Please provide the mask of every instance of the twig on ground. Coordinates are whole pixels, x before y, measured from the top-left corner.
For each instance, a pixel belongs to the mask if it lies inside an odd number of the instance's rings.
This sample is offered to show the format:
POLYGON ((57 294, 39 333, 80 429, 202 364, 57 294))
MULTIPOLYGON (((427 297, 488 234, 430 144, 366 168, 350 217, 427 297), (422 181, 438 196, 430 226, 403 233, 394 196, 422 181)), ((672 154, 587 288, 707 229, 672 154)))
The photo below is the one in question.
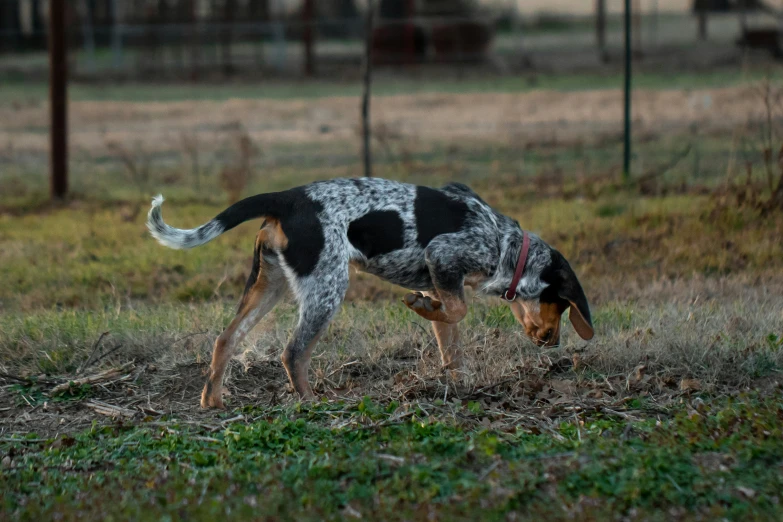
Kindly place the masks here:
POLYGON ((56 384, 61 381, 56 380, 34 377, 36 378, 23 377, 7 373, 0 372, 0 378, 28 385, 41 384, 56 384))
POLYGON ((493 471, 500 465, 502 461, 501 460, 497 460, 494 462, 486 469, 479 475, 478 480, 480 482, 484 481, 489 474, 493 471))
POLYGON ((225 420, 220 423, 224 425, 225 425, 238 421, 245 420, 245 416, 240 414, 240 415, 225 420))
POLYGON ((362 361, 356 360, 345 363, 330 373, 324 378, 327 379, 339 371, 349 366, 356 365, 354 364, 358 364, 362 361))
POLYGON ((97 413, 117 418, 119 417, 132 418, 137 415, 138 412, 129 409, 95 400, 87 401, 86 406, 92 409, 97 413))
POLYGON ((102 354, 95 360, 92 363, 93 366, 98 364, 98 363, 106 358, 116 352, 124 346, 120 344, 102 354))
POLYGON ((510 382, 512 382, 516 379, 507 379, 497 383, 483 387, 465 396, 459 398, 459 400, 465 400, 478 397, 481 394, 510 382))
POLYGON ((70 380, 54 387, 49 393, 51 395, 55 395, 71 389, 74 387, 79 387, 88 384, 94 384, 112 380, 120 376, 125 372, 134 367, 135 362, 131 361, 122 365, 122 366, 110 369, 82 378, 70 380))
POLYGON ((406 460, 405 458, 393 455, 387 454, 379 453, 375 455, 380 459, 387 461, 395 465, 401 465, 405 464, 406 460))

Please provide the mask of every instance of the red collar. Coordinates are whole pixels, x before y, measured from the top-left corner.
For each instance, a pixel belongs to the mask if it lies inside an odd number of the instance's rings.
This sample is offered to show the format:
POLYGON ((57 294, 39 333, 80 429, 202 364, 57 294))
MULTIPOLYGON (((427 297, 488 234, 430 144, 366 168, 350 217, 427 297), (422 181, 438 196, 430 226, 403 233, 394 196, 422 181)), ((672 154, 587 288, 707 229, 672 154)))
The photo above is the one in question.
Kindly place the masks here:
POLYGON ((530 244, 530 239, 528 234, 525 230, 523 233, 523 243, 517 263, 514 275, 509 287, 502 296, 507 301, 513 301, 516 297, 516 288, 524 272, 525 267, 530 244))

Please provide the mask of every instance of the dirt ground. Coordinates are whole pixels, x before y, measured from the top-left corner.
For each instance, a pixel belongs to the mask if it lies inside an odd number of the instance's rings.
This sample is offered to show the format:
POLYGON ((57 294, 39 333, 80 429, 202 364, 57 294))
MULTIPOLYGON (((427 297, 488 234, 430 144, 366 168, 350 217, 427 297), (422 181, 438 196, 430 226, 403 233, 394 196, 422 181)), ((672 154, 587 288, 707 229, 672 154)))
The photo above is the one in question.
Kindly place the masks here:
MULTIPOLYGON (((160 102, 73 102, 71 106, 71 145, 80 155, 90 157, 106 156, 108 143, 114 141, 152 153, 180 149, 183 135, 197 136, 203 151, 217 147, 220 138, 242 125, 260 147, 340 143, 358 140, 359 106, 356 97, 331 97, 303 100, 249 100, 160 102)), ((379 97, 373 100, 373 123, 385 133, 404 139, 429 142, 483 141, 502 144, 579 143, 588 144, 622 132, 623 97, 618 89, 578 92, 537 91, 522 93, 423 94, 379 97)), ((692 90, 640 90, 634 96, 635 133, 658 134, 684 132, 697 126, 702 133, 726 131, 763 114, 764 107, 756 88, 735 87, 731 88, 692 90)), ((17 153, 46 154, 48 117, 45 104, 18 105, 0 105, 0 146, 17 153)))

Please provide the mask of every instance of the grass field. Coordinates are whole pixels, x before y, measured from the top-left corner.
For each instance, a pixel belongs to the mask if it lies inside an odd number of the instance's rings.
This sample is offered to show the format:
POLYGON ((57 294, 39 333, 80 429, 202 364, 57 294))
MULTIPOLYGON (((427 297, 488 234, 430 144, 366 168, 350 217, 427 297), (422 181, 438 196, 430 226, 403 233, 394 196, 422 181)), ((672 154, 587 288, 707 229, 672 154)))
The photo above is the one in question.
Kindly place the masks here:
POLYGON ((346 111, 355 100, 315 97, 292 86, 274 103, 262 99, 235 104, 247 133, 230 126, 226 143, 150 140, 159 125, 187 131, 221 123, 230 87, 218 89, 213 102, 161 101, 193 94, 163 90, 157 103, 147 102, 143 88, 122 105, 116 92, 102 102, 87 93, 75 107, 77 130, 93 141, 74 154, 76 196, 56 206, 45 201, 45 153, 41 102, 3 105, 0 131, 15 144, 5 149, 0 191, 0 519, 224 519, 574 520, 780 519, 783 482, 783 212, 751 205, 753 194, 766 195, 758 106, 746 96, 758 87, 722 83, 709 89, 711 112, 689 91, 649 89, 643 95, 648 130, 639 142, 634 183, 618 184, 617 143, 611 129, 596 137, 602 114, 585 112, 561 131, 557 116, 542 122, 543 135, 514 142, 496 128, 481 142, 440 137, 426 128, 435 115, 461 133, 489 114, 496 123, 527 114, 536 104, 566 113, 610 98, 606 91, 395 95, 378 102, 380 121, 388 124, 376 144, 376 175, 436 186, 448 180, 466 181, 488 201, 563 252, 580 277, 591 304, 597 335, 589 344, 578 339, 566 320, 561 347, 540 349, 527 340, 503 303, 469 296, 470 311, 461 328, 465 367, 455 376, 443 374, 430 326, 398 302, 404 290, 355 273, 345 304, 316 349, 310 375, 318 402, 300 404, 291 392, 279 358, 297 316, 293 302, 286 298, 247 338, 228 370, 226 412, 201 411, 197 403, 215 338, 232 317, 249 271, 256 223, 248 223, 201 248, 185 252, 164 249, 149 238, 143 224, 150 195, 166 194, 165 219, 175 226, 192 227, 226 207, 225 165, 242 164, 232 133, 247 136, 266 155, 252 160, 242 194, 275 190, 316 179, 357 174, 356 135, 346 111), (333 128, 297 139, 264 137, 304 121, 333 128), (744 177, 746 164, 756 164, 755 181, 742 192, 723 190, 728 174, 744 177), (98 128, 114 122, 130 133, 109 148, 98 128))

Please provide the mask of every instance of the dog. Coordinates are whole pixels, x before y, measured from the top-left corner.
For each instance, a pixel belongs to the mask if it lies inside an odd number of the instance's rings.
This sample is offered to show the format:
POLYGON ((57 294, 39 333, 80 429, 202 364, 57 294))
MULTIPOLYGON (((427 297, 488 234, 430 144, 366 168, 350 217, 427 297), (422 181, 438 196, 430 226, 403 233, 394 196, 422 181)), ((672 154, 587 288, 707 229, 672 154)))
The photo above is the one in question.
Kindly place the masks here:
POLYGON ((444 368, 452 370, 459 368, 458 323, 467 315, 464 287, 471 286, 480 294, 504 299, 528 336, 540 347, 559 344, 561 315, 570 308, 569 318, 578 335, 587 341, 595 335, 588 302, 579 280, 565 258, 536 235, 522 230, 518 222, 494 210, 467 186, 454 182, 437 189, 376 178, 354 178, 321 181, 283 191, 256 195, 237 202, 200 227, 187 230, 174 228, 165 223, 161 215, 162 195, 154 198, 147 219, 148 230, 163 245, 180 250, 203 245, 247 220, 264 218, 256 238, 251 272, 235 318, 215 342, 209 375, 201 397, 202 408, 223 408, 222 385, 227 364, 241 340, 290 288, 299 307, 299 319, 292 338, 281 356, 292 387, 303 400, 314 398, 307 376, 312 350, 341 304, 349 284, 350 266, 411 290, 402 300, 406 306, 432 323, 444 368))

